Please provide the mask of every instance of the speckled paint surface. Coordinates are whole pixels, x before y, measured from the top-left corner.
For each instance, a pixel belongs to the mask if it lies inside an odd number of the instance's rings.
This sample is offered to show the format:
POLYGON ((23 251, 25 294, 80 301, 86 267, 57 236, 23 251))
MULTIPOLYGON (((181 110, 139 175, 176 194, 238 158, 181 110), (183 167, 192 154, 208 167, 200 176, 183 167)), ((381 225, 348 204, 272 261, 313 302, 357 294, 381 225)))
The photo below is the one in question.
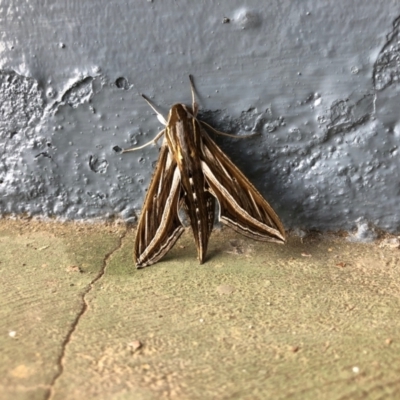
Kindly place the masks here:
POLYGON ((358 228, 360 239, 368 239, 374 226, 394 233, 400 226, 399 200, 400 178, 398 152, 400 137, 399 89, 400 67, 400 11, 395 1, 294 2, 290 1, 159 1, 25 2, 18 0, 11 2, 0 1, 0 134, 2 145, 0 160, 0 213, 6 215, 49 216, 70 219, 84 219, 120 217, 133 222, 139 214, 158 154, 158 146, 150 146, 136 153, 120 154, 119 149, 145 144, 162 129, 154 114, 139 94, 146 93, 166 116, 171 104, 191 101, 187 74, 194 74, 201 109, 200 117, 219 129, 238 134, 261 133, 253 138, 237 140, 219 137, 215 140, 273 205, 287 228, 331 230, 358 228))

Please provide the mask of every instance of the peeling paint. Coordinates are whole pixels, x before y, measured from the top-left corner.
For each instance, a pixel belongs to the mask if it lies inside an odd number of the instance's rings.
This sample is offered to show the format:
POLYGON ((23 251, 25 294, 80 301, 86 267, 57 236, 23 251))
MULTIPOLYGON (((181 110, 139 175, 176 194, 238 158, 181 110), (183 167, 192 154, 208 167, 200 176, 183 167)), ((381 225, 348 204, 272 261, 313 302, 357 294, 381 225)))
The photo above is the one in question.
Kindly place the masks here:
POLYGON ((2 100, 0 104, 0 134, 2 138, 11 138, 25 129, 30 126, 34 126, 37 121, 41 119, 44 109, 43 93, 38 84, 34 79, 25 77, 18 74, 13 71, 0 70, 0 99, 2 100))
POLYGON ((97 173, 104 174, 107 172, 108 164, 107 160, 100 160, 96 157, 92 156, 90 156, 89 161, 89 167, 93 172, 97 173))
POLYGON ((373 73, 373 80, 374 88, 379 91, 384 89, 391 85, 399 83, 400 79, 400 17, 397 17, 393 23, 393 29, 387 36, 387 40, 378 57, 374 64, 373 73))

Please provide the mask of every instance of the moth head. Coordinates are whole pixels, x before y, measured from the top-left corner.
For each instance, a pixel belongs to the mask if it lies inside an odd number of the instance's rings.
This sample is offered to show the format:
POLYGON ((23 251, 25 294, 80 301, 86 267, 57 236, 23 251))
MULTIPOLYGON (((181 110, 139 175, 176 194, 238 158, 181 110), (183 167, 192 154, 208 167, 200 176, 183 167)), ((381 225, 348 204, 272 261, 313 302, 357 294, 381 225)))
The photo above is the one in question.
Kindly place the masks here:
POLYGON ((193 113, 191 108, 183 104, 179 103, 172 106, 169 113, 168 120, 169 123, 175 123, 175 122, 184 120, 188 118, 193 118, 193 113))

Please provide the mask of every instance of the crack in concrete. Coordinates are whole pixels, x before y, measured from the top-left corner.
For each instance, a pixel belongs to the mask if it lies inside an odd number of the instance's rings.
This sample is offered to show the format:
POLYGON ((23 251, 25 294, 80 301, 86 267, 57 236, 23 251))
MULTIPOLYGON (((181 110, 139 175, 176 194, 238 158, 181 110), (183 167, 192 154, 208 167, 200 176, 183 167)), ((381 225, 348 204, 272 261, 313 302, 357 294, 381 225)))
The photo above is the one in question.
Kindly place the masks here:
POLYGON ((71 340, 71 339, 77 328, 81 319, 86 313, 89 307, 89 304, 86 300, 86 296, 90 293, 94 286, 105 274, 108 265, 108 261, 114 253, 118 251, 122 247, 123 241, 128 231, 128 227, 119 238, 117 246, 109 252, 104 256, 102 266, 100 270, 96 276, 90 282, 81 294, 82 305, 80 310, 73 321, 67 334, 62 343, 61 351, 57 361, 59 371, 55 375, 48 386, 49 388, 47 395, 45 398, 46 400, 50 400, 54 397, 55 391, 54 387, 59 378, 61 377, 64 371, 64 360, 66 352, 67 347, 71 340))

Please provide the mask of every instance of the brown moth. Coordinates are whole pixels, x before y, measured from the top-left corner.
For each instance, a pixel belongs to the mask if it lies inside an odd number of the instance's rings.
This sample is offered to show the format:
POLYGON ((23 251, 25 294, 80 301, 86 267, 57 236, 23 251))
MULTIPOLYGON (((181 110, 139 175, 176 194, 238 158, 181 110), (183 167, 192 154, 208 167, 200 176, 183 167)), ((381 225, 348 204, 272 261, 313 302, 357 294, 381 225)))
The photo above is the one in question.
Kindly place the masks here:
POLYGON ((160 151, 156 168, 148 190, 138 225, 134 250, 134 260, 138 268, 149 266, 159 261, 173 246, 184 230, 179 214, 181 208, 185 211, 188 217, 196 243, 200 265, 205 260, 208 243, 213 228, 216 200, 219 205, 219 220, 241 234, 256 240, 280 243, 285 243, 285 231, 279 218, 269 204, 243 174, 222 151, 207 134, 207 128, 219 134, 236 137, 216 130, 204 122, 197 120, 198 105, 195 100, 193 80, 189 75, 192 94, 192 108, 182 104, 173 105, 166 120, 154 108, 146 97, 142 95, 154 110, 165 127, 152 141, 142 146, 126 150, 122 152, 137 150, 157 141, 163 134, 165 138, 160 151))

